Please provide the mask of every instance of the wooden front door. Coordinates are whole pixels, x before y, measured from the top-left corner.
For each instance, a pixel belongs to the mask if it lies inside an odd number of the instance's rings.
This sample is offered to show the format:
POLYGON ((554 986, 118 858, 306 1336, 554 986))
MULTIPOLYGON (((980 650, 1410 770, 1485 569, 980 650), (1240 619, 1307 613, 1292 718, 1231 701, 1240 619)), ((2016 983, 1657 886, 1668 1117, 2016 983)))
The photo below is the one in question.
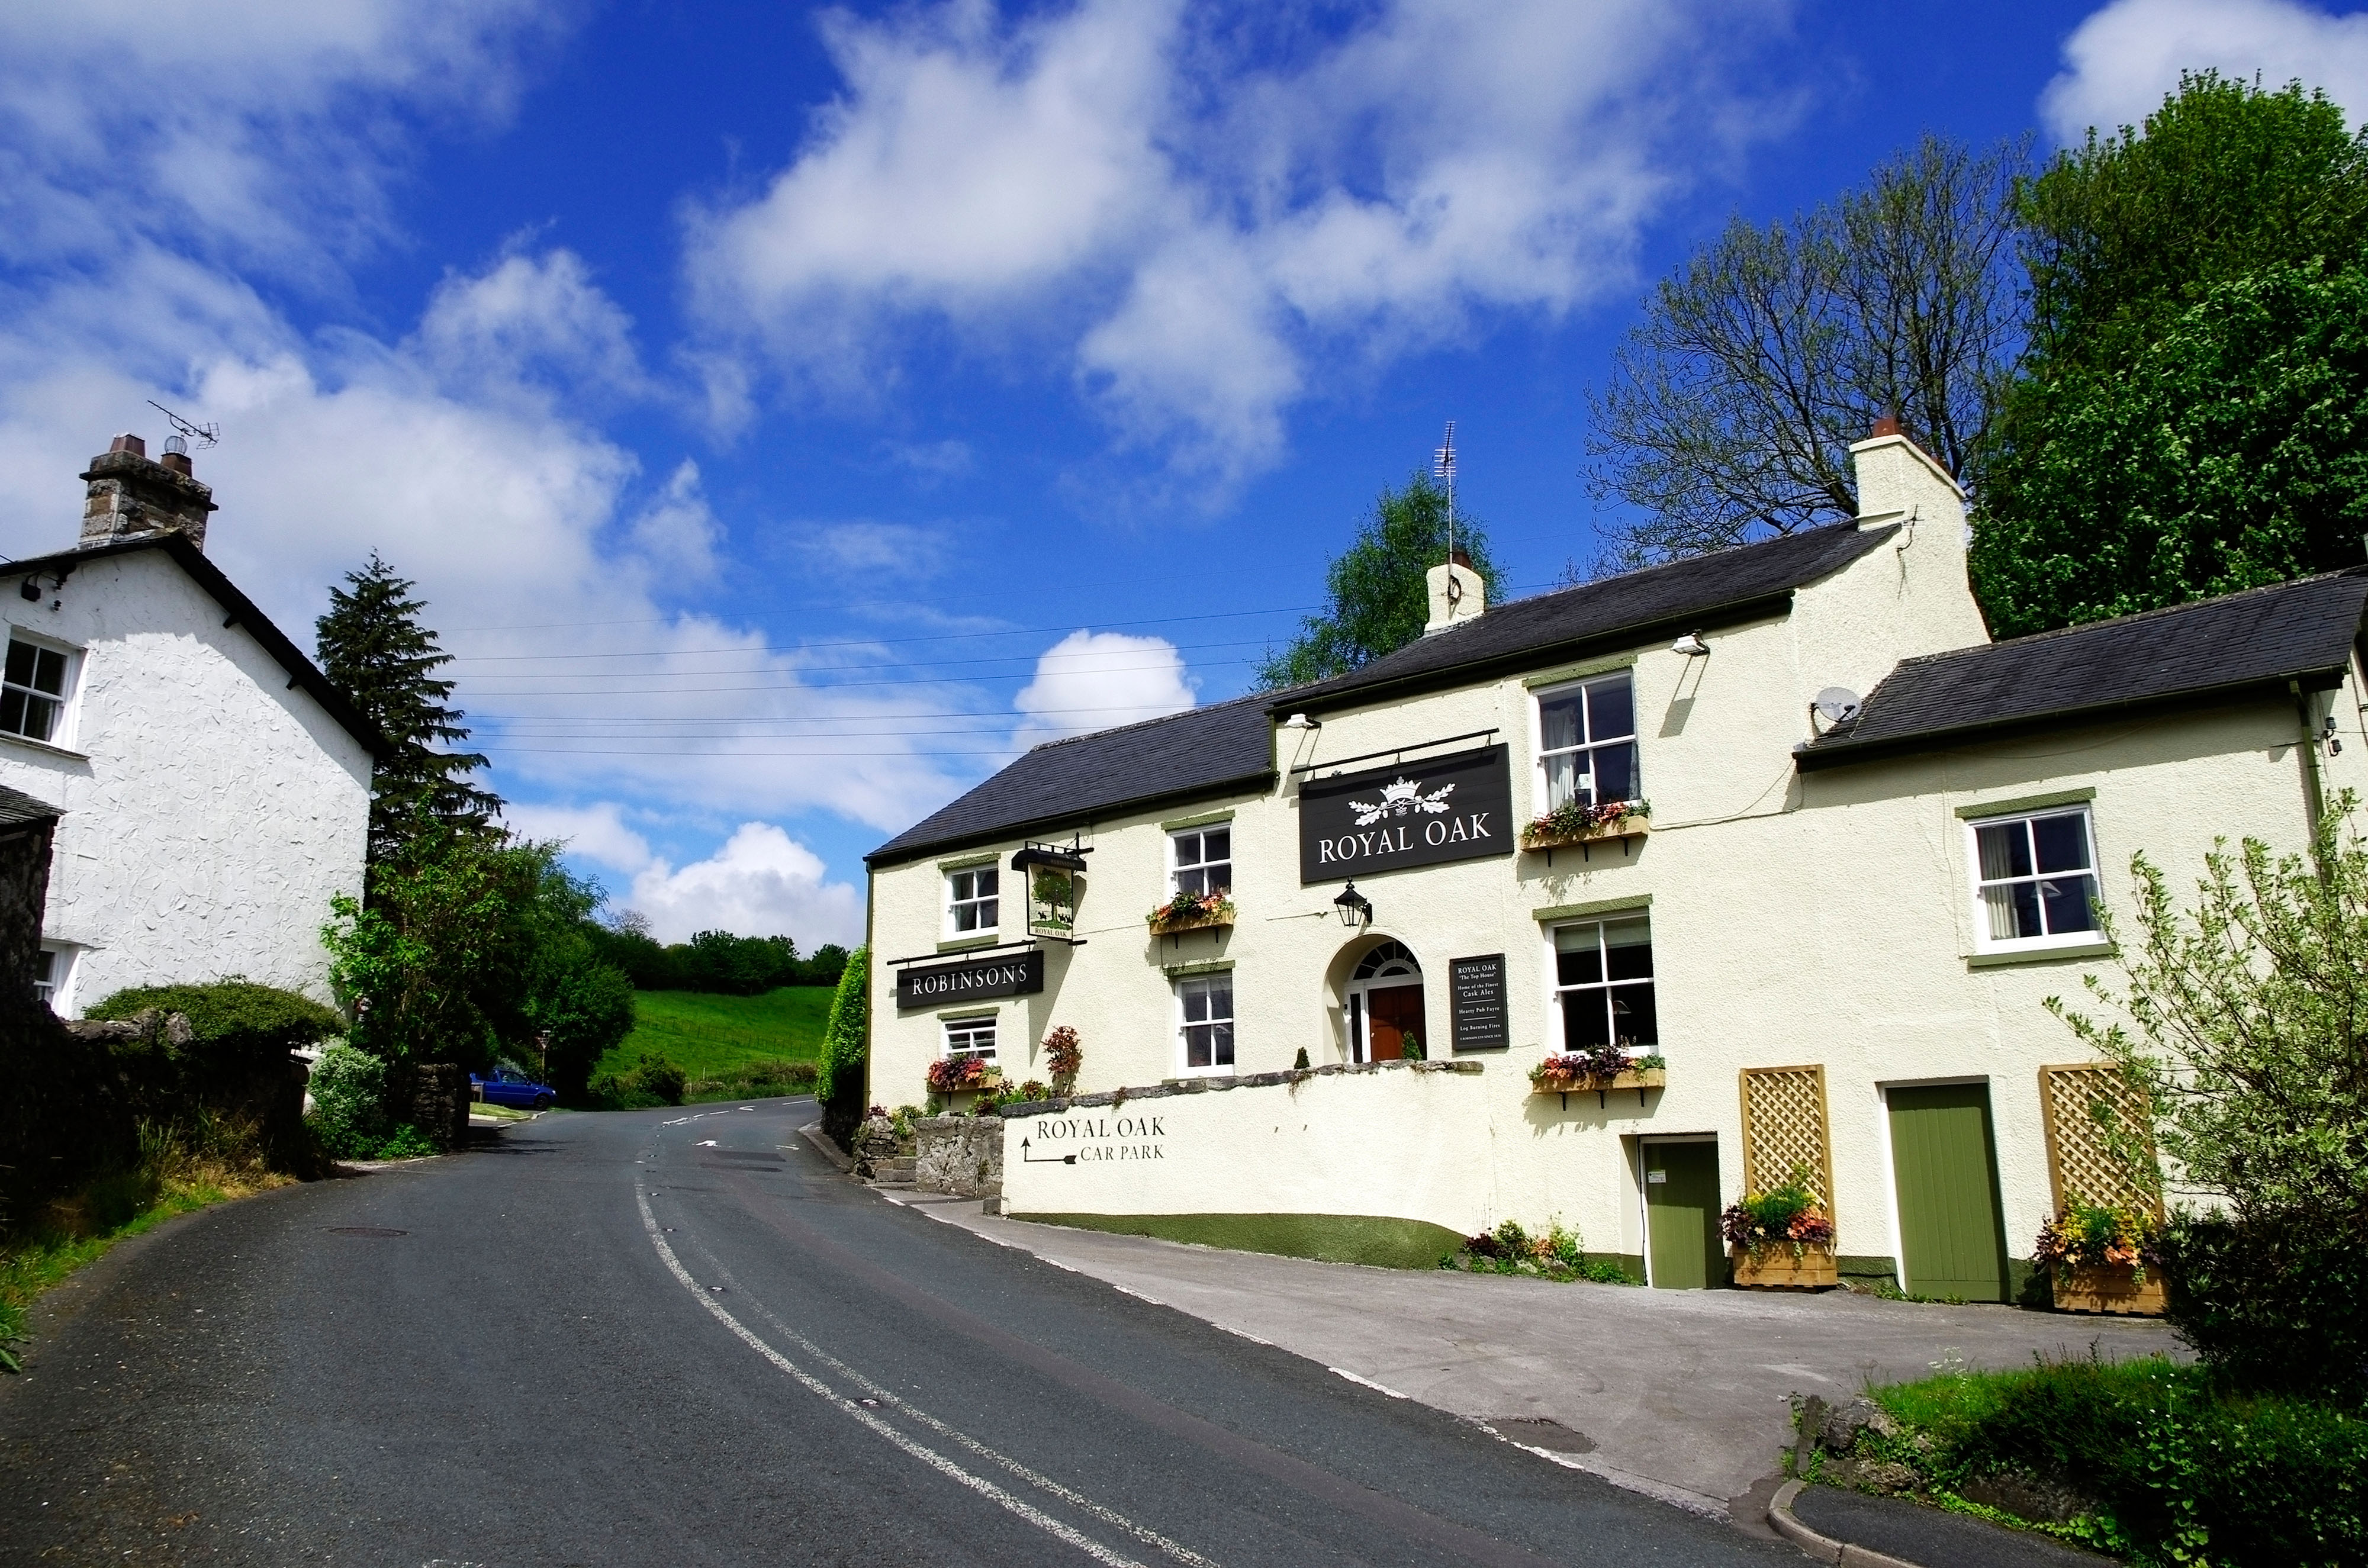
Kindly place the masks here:
POLYGON ((1370 1062, 1403 1060, 1406 1037, 1410 1035, 1427 1045, 1423 987, 1419 983, 1372 988, 1364 994, 1369 1020, 1370 1062))
POLYGON ((1906 1290, 1922 1296, 1996 1302, 2007 1299, 2007 1263, 1988 1091, 1983 1083, 1895 1088, 1886 1091, 1906 1290))
POLYGON ((1720 1204, 1717 1145, 1713 1142, 1645 1142, 1643 1154, 1651 1286, 1657 1289, 1698 1289, 1722 1287, 1728 1283, 1727 1265, 1719 1228, 1720 1204))

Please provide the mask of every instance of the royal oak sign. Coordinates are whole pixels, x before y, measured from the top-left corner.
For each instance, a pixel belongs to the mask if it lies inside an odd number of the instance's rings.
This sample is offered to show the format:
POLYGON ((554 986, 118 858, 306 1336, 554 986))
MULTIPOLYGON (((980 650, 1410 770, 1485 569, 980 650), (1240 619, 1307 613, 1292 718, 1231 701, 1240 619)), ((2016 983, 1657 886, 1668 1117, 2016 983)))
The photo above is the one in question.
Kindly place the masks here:
POLYGON ((1000 996, 1042 993, 1044 983, 1044 951, 1029 949, 950 964, 900 969, 897 973, 897 1006, 900 1010, 960 1003, 1000 996))
POLYGON ((1511 855, 1516 848, 1511 814, 1508 747, 1498 744, 1425 761, 1306 781, 1301 788, 1299 819, 1302 883, 1313 883, 1476 858, 1511 855))

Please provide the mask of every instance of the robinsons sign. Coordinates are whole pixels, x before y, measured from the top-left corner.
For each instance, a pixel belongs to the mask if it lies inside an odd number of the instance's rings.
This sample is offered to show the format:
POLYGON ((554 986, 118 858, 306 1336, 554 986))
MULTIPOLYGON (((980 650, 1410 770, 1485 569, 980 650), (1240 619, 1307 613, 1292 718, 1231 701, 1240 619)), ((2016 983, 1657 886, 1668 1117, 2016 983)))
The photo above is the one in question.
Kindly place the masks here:
POLYGON ((902 1010, 1003 996, 1042 993, 1044 985, 1044 954, 1041 948, 955 964, 899 970, 897 976, 897 1006, 902 1010))
POLYGON ((1300 789, 1299 827, 1303 884, 1483 857, 1510 855, 1516 847, 1512 830, 1508 747, 1498 744, 1431 760, 1310 780, 1300 789))

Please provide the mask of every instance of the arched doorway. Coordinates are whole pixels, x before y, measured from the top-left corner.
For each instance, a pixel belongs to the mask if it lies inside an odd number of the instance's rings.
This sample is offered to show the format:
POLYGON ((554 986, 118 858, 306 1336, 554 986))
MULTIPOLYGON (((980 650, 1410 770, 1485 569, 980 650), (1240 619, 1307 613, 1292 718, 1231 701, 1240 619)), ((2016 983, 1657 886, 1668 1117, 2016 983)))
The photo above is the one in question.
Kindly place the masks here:
POLYGON ((1400 1060, 1408 1054, 1406 1048, 1409 1036, 1427 1055, 1427 1036, 1421 969, 1414 955, 1400 943, 1387 940, 1364 956, 1345 985, 1350 1061, 1359 1062, 1400 1060))

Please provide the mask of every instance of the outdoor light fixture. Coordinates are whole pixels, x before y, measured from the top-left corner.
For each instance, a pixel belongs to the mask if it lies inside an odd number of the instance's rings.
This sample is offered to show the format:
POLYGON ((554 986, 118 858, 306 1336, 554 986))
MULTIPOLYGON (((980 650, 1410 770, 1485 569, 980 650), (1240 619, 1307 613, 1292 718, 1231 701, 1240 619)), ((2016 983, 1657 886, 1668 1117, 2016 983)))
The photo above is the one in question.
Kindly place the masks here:
POLYGON ((1304 712, 1298 712, 1291 715, 1284 722, 1283 727, 1295 730, 1307 731, 1321 728, 1321 721, 1313 719, 1304 712))
POLYGON ((1698 632, 1690 632, 1676 640, 1670 646, 1670 652, 1688 657, 1705 656, 1712 651, 1698 632))
POLYGON ((1336 910, 1344 926, 1355 930, 1369 926, 1372 918, 1372 906, 1370 901, 1357 892, 1351 880, 1335 900, 1336 910))

